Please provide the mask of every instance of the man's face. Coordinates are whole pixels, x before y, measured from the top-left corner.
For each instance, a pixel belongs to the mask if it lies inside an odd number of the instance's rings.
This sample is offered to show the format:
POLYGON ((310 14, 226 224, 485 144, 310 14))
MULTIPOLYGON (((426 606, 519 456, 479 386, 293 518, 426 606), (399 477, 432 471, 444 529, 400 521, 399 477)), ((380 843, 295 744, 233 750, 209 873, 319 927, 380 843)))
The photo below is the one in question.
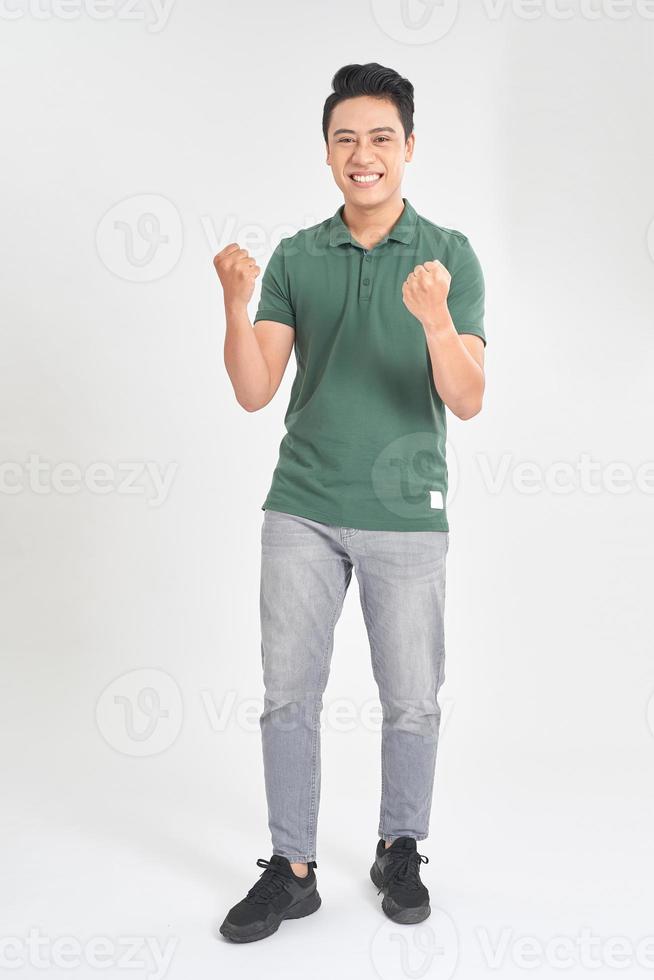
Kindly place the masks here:
POLYGON ((331 167, 334 179, 347 201, 359 207, 380 205, 400 192, 405 163, 412 159, 414 140, 413 133, 406 141, 400 117, 394 104, 388 100, 365 96, 359 96, 340 102, 332 112, 328 132, 327 162, 331 167), (365 178, 357 180, 356 176, 365 178))

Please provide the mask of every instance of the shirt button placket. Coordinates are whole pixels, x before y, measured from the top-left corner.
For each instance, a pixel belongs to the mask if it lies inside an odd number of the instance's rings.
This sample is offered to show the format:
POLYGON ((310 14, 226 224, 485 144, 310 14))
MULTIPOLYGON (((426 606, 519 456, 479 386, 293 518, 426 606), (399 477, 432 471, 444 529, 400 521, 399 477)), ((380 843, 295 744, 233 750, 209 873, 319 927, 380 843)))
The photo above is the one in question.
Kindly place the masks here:
POLYGON ((372 258, 368 251, 364 250, 362 268, 363 273, 361 293, 362 300, 369 300, 371 295, 372 275, 372 258))

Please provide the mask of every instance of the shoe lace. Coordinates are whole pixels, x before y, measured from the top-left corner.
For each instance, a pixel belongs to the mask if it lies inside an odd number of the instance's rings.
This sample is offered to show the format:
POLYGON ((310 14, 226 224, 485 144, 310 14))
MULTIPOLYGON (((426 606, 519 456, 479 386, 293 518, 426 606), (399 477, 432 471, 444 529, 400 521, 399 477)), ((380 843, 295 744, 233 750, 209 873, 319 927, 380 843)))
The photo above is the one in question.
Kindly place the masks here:
POLYGON ((392 855, 384 877, 383 886, 378 890, 378 894, 393 882, 400 883, 405 887, 413 890, 422 887, 419 870, 421 863, 429 863, 428 857, 414 850, 407 853, 400 852, 392 855))
POLYGON ((258 858, 256 865, 265 869, 257 881, 248 892, 245 900, 251 903, 263 903, 269 901, 284 889, 289 879, 288 874, 281 870, 279 865, 271 863, 268 859, 258 858))

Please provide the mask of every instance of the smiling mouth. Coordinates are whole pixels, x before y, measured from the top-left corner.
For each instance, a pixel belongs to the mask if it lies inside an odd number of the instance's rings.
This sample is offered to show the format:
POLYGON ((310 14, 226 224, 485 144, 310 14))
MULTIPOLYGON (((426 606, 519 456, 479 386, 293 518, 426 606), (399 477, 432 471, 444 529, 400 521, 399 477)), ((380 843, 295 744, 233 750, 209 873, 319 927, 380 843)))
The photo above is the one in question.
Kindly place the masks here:
POLYGON ((379 173, 372 173, 370 174, 349 174, 349 179, 358 186, 364 187, 373 186, 382 179, 383 175, 379 173))

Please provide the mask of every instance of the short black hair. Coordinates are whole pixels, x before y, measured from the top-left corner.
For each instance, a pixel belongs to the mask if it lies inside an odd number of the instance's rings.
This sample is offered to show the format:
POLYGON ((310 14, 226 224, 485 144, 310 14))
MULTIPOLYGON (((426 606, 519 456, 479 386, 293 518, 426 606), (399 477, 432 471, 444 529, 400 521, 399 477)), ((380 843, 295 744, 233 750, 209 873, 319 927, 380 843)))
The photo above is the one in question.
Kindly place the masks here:
POLYGON ((411 82, 392 69, 376 63, 352 64, 344 66, 337 71, 332 80, 333 91, 326 100, 323 112, 322 126, 325 143, 328 143, 328 130, 332 112, 335 106, 343 100, 359 96, 371 96, 390 101, 396 106, 407 140, 413 131, 414 97, 414 88, 411 82))

